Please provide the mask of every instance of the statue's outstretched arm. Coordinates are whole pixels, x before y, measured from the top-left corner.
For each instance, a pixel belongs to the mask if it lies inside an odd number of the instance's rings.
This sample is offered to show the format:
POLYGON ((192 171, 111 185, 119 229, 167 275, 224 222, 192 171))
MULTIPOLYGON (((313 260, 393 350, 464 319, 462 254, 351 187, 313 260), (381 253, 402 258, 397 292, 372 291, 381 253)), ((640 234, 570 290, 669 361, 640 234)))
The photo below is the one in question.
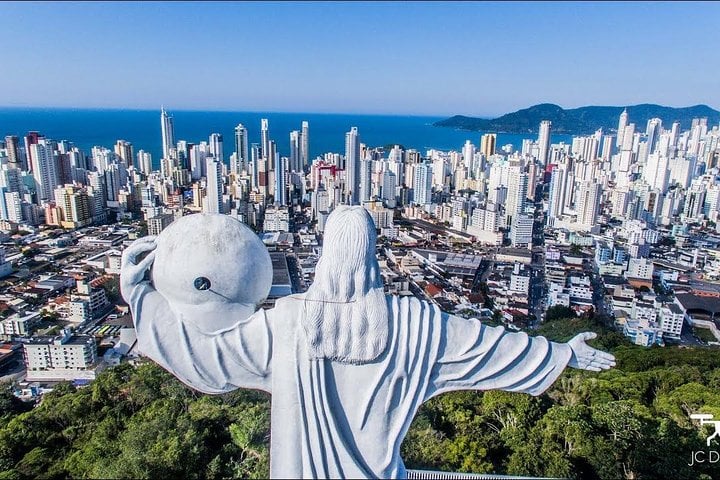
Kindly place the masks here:
POLYGON ((589 333, 580 334, 567 343, 552 342, 543 337, 531 337, 521 332, 515 333, 507 331, 502 327, 487 327, 478 320, 444 314, 439 359, 432 372, 431 386, 428 397, 447 391, 467 389, 489 390, 493 389, 529 393, 537 396, 549 388, 567 366, 594 371, 610 368, 615 365, 614 356, 592 348, 585 344, 584 340, 594 338, 595 334, 589 333))
POLYGON ((195 320, 216 316, 231 316, 235 315, 232 304, 207 304, 176 308, 145 279, 154 259, 155 237, 144 237, 137 240, 123 252, 120 281, 122 295, 129 304, 135 325, 139 351, 153 360, 191 387, 206 393, 223 393, 239 388, 251 388, 271 391, 270 361, 272 353, 272 333, 263 310, 258 311, 249 319, 239 317, 234 326, 209 334, 195 328, 195 320), (149 252, 145 258, 139 259, 144 252, 149 252))

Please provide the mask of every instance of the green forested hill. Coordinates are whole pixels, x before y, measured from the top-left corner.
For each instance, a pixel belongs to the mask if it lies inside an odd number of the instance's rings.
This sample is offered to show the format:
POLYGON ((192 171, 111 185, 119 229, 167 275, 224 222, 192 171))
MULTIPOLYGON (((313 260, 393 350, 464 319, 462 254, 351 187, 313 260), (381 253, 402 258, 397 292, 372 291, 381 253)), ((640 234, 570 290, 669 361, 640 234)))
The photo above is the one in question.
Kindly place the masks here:
MULTIPOLYGON (((502 392, 460 392, 441 395, 422 406, 401 449, 408 468, 454 471, 486 472, 585 479, 654 478, 692 479, 699 478, 720 478, 720 464, 688 466, 691 451, 705 448, 706 433, 690 420, 688 414, 698 412, 714 413, 720 419, 720 351, 707 349, 643 348, 626 345, 611 333, 602 334, 599 345, 613 345, 619 367, 602 373, 567 371, 546 394, 539 397, 502 392)), ((41 405, 25 413, 5 388, 0 399, 0 478, 208 478, 267 477, 269 470, 269 395, 243 390, 218 397, 193 392, 153 363, 138 366, 122 365, 102 373, 90 386, 76 390, 67 383, 46 396, 41 405)), ((564 337, 572 330, 589 326, 574 320, 557 320, 549 336, 564 337)))
MULTIPOLYGON (((552 123, 552 132, 566 134, 590 134, 602 127, 606 133, 616 131, 620 115, 625 107, 616 106, 590 106, 571 109, 566 109, 554 104, 539 104, 493 119, 485 119, 458 115, 436 122, 435 126, 449 127, 475 131, 513 133, 537 133, 541 121, 549 119, 552 123)), ((705 105, 677 108, 648 104, 642 104, 627 107, 629 122, 636 124, 636 130, 644 132, 648 120, 652 118, 661 118, 664 126, 669 129, 674 121, 679 121, 682 129, 689 129, 693 118, 707 118, 709 126, 720 124, 720 112, 705 105)))

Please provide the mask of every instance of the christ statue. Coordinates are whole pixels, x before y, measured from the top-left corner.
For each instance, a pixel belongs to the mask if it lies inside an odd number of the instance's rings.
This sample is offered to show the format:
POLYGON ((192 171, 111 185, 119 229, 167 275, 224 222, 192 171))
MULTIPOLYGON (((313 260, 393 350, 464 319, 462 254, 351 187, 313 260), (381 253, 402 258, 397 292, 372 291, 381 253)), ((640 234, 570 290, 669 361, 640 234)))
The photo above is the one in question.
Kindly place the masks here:
POLYGON ((192 388, 213 395, 245 387, 271 393, 270 475, 274 478, 406 478, 406 471, 400 455, 401 444, 419 407, 431 397, 454 390, 501 390, 539 395, 547 389, 568 366, 597 372, 615 365, 613 356, 585 345, 596 334, 583 332, 564 344, 484 325, 476 319, 467 319, 441 312, 436 305, 419 299, 385 294, 376 255, 376 230, 372 219, 364 208, 340 206, 329 216, 314 281, 305 293, 280 298, 271 310, 259 308, 271 289, 272 269, 268 251, 252 230, 228 215, 194 214, 177 220, 156 237, 141 237, 123 252, 121 290, 133 313, 139 350, 192 388))

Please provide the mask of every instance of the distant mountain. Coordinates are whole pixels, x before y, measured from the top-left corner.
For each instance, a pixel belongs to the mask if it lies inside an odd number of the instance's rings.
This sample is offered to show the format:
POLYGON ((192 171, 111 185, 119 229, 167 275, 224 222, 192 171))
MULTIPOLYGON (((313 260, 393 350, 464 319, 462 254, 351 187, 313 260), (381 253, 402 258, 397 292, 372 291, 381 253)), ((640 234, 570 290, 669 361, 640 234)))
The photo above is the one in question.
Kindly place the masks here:
POLYGON ((620 114, 627 107, 629 123, 635 123, 637 130, 644 131, 648 120, 652 118, 661 118, 664 128, 670 128, 673 122, 680 121, 682 129, 689 129, 693 118, 708 118, 708 125, 717 125, 720 121, 720 112, 705 105, 677 108, 663 106, 652 104, 643 104, 625 107, 601 106, 589 106, 566 110, 556 104, 540 104, 492 119, 484 119, 458 115, 434 123, 435 126, 448 127, 474 131, 512 133, 537 133, 541 120, 550 120, 552 124, 552 132, 566 134, 590 134, 602 127, 605 132, 614 132, 617 128, 620 114))

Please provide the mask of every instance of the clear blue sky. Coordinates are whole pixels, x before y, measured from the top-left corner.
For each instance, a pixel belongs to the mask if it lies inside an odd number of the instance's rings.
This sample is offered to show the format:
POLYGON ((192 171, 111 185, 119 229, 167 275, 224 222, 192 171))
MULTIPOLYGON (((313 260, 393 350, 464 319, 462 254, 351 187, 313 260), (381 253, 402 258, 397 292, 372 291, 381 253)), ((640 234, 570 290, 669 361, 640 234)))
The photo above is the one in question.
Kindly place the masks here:
POLYGON ((149 3, 143 2, 1 3, 3 21, 0 30, 0 106, 26 106, 158 108, 162 103, 171 109, 422 114, 462 114, 493 116, 547 101, 566 107, 658 103, 677 107, 702 103, 720 108, 720 50, 717 43, 720 3, 570 3, 375 2, 365 3, 149 3))

